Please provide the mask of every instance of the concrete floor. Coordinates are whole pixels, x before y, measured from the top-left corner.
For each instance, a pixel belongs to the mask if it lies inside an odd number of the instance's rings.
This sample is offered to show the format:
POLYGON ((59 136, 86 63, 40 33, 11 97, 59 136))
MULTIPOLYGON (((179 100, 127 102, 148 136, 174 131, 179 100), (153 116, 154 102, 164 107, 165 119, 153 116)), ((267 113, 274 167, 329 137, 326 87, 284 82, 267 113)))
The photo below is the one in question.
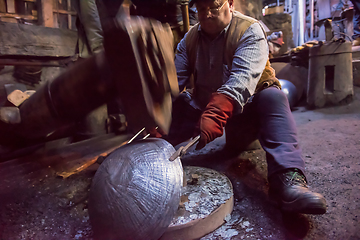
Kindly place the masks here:
MULTIPOLYGON (((224 137, 217 139, 200 151, 190 151, 182 159, 184 165, 192 165, 212 168, 225 174, 233 183, 235 202, 230 220, 218 229, 202 238, 203 239, 360 239, 360 136, 360 87, 355 87, 354 101, 347 105, 311 110, 301 107, 294 109, 293 113, 297 123, 300 142, 306 164, 307 176, 311 188, 324 195, 327 200, 328 212, 323 215, 284 214, 269 202, 267 195, 266 164, 264 151, 260 149, 241 153, 235 157, 228 158, 220 152, 224 144, 224 137)), ((96 164, 81 172, 65 179, 57 177, 53 168, 33 160, 17 159, 0 164, 0 239, 92 239, 92 233, 87 210, 87 196, 92 177, 96 170, 96 164)))

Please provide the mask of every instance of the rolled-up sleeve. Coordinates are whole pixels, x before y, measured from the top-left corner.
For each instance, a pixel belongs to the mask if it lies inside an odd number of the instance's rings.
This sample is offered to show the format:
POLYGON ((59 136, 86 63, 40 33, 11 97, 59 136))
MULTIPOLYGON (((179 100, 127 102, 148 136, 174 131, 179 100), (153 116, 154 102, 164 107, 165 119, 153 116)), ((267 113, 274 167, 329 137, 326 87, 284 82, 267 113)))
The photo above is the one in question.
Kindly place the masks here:
POLYGON ((231 68, 232 69, 224 73, 224 84, 216 91, 225 94, 235 99, 238 104, 235 112, 241 112, 243 107, 254 92, 257 84, 265 67, 268 57, 268 47, 265 35, 259 23, 253 23, 245 32, 241 39, 235 52, 231 68))
POLYGON ((186 40, 186 34, 183 39, 180 42, 177 47, 177 53, 175 57, 175 65, 177 73, 179 88, 180 93, 185 87, 189 81, 190 77, 190 71, 188 65, 189 65, 188 60, 188 58, 186 50, 186 43, 185 38, 186 40))

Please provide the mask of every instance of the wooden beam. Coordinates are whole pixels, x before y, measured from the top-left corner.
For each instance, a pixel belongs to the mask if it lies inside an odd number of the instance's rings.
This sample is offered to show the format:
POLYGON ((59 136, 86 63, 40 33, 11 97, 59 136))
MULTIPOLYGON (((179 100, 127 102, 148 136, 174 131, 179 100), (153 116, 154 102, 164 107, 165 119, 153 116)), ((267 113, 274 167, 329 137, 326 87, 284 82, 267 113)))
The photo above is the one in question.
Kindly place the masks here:
POLYGON ((0 55, 41 56, 56 56, 58 57, 73 56, 75 52, 75 48, 77 40, 77 32, 72 30, 53 28, 49 28, 41 26, 10 23, 0 23, 0 55))
POLYGON ((70 15, 71 7, 71 0, 68 0, 67 3, 67 8, 68 12, 69 12, 67 16, 68 20, 68 29, 71 29, 71 13, 70 15))
POLYGON ((41 12, 41 24, 46 27, 54 27, 54 23, 53 8, 53 0, 40 0, 40 8, 38 12, 41 12))
POLYGON ((18 14, 10 13, 0 13, 0 17, 8 17, 21 18, 25 20, 37 20, 37 16, 29 15, 18 14))
POLYGON ((6 4, 5 0, 0 0, 0 12, 6 12, 6 4))
POLYGON ((15 0, 7 0, 7 13, 16 13, 15 8, 15 0))
POLYGON ((58 9, 54 9, 53 12, 63 14, 75 15, 78 14, 74 11, 70 11, 58 9))

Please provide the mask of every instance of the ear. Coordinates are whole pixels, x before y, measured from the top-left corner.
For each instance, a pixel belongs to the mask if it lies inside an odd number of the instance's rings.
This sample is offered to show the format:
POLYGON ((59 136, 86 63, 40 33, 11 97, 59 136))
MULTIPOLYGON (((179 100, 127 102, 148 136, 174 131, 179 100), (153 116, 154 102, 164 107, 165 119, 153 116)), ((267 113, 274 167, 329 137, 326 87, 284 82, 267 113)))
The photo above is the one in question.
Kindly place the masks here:
POLYGON ((235 10, 234 7, 234 0, 228 0, 229 4, 230 12, 233 12, 235 10))

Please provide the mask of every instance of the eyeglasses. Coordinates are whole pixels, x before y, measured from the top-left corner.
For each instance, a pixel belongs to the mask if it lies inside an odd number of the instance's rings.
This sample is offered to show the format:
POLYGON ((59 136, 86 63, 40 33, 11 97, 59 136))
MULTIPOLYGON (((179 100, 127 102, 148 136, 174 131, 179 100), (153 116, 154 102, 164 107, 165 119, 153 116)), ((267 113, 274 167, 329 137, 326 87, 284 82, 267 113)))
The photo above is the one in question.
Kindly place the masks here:
POLYGON ((223 7, 227 1, 225 1, 220 7, 216 8, 208 8, 204 9, 206 8, 197 9, 198 13, 199 14, 209 16, 209 12, 212 16, 218 16, 220 11, 223 7))

